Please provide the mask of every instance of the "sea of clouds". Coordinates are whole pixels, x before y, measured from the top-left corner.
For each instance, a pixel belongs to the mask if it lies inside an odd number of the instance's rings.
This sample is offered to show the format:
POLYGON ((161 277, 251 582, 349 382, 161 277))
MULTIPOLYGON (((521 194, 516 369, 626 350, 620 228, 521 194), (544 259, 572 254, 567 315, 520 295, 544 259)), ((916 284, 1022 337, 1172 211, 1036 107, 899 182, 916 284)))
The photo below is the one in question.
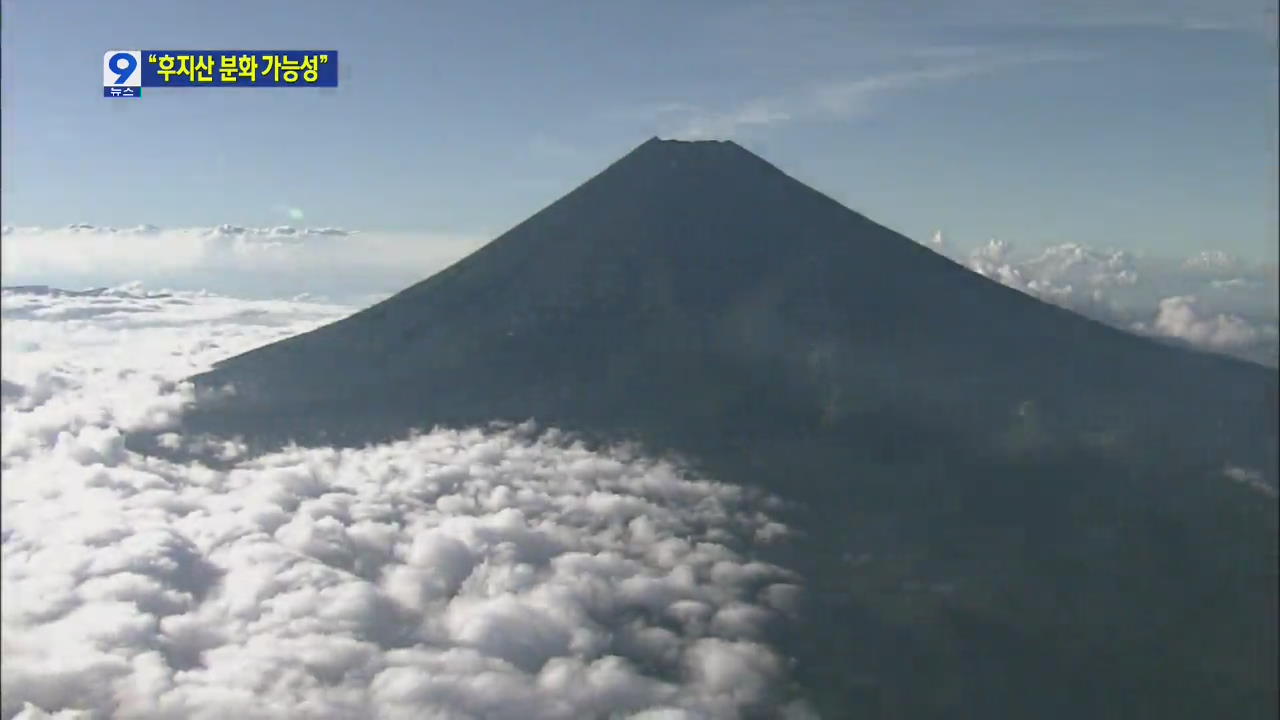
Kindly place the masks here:
MULTIPOLYGON (((36 287, 3 291, 2 601, 0 605, 0 718, 184 718, 675 719, 748 717, 764 706, 767 717, 810 717, 790 696, 791 664, 774 642, 801 599, 800 581, 789 570, 755 559, 757 548, 788 541, 790 531, 776 521, 777 502, 738 487, 700 479, 675 464, 624 448, 594 452, 560 433, 529 427, 442 429, 363 449, 297 447, 255 458, 230 440, 161 459, 128 450, 124 435, 140 430, 165 432, 192 398, 181 380, 216 360, 337 319, 355 308, 310 300, 244 300, 206 292, 149 292, 137 285, 83 293, 36 287)), ((171 433, 163 437, 175 449, 197 443, 171 433)))

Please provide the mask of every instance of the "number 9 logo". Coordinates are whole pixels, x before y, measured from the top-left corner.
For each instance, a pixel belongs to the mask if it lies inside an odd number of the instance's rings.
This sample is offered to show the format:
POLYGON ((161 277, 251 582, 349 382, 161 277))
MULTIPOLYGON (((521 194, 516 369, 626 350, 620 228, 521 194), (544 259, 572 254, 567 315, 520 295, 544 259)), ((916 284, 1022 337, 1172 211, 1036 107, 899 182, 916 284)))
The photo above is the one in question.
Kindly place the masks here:
POLYGON ((103 86, 141 87, 140 61, 141 55, 140 51, 113 50, 105 52, 103 62, 103 86))

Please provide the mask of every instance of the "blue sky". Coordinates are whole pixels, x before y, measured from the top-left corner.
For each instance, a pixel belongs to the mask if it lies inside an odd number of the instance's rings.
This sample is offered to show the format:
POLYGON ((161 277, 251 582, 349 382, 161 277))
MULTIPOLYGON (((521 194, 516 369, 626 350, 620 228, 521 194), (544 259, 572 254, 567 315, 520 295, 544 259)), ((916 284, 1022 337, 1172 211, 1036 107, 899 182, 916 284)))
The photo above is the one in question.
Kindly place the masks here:
POLYGON ((1276 74, 1274 11, 1254 0, 1052 3, 999 0, 833 3, 565 3, 293 1, 193 3, 132 0, 126 6, 81 0, 3 2, 3 223, 11 225, 308 225, 379 231, 495 235, 547 204, 650 136, 734 138, 802 180, 879 221, 920 240, 941 227, 953 243, 972 246, 994 236, 1028 247, 1069 241, 1181 256, 1208 248, 1266 261, 1276 260, 1276 74), (138 101, 104 100, 97 86, 105 49, 336 48, 342 56, 339 89, 154 90, 138 101))

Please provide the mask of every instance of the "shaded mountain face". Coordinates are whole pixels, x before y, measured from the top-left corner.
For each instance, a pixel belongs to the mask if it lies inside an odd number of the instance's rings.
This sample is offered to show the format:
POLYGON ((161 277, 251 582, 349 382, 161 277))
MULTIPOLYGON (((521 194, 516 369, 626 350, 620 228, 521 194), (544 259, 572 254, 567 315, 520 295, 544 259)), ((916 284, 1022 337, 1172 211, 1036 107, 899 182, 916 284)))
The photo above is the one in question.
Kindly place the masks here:
POLYGON ((1276 688, 1276 502, 1276 426, 1275 371, 1236 360, 1170 347, 1111 329, 982 278, 823 196, 733 143, 660 141, 654 138, 569 194, 447 270, 342 321, 225 361, 195 381, 202 392, 233 386, 235 395, 207 395, 186 417, 184 431, 239 435, 263 450, 288 441, 353 445, 401 436, 411 428, 534 419, 604 440, 637 439, 656 451, 676 451, 720 479, 761 486, 794 502, 795 522, 807 532, 786 561, 806 573, 812 604, 791 642, 802 679, 826 717, 1141 717, 1274 717, 1276 688), (1234 483, 1226 469, 1260 481, 1234 483))

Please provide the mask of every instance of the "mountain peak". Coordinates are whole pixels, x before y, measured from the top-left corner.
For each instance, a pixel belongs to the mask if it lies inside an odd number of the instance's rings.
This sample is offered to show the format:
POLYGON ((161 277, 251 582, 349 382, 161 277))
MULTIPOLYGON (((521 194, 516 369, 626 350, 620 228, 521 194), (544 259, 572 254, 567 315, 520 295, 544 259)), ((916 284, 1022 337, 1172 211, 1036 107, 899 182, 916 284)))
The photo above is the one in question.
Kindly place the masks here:
POLYGON ((722 164, 728 162, 747 162, 772 167, 767 161, 735 142, 727 139, 665 139, 654 136, 637 147, 614 164, 623 164, 630 160, 646 158, 679 162, 696 162, 714 164, 722 164))
MULTIPOLYGON (((370 427, 397 433, 411 427, 534 418, 571 427, 653 440, 696 455, 694 434, 741 423, 744 403, 760 416, 751 431, 779 424, 785 430, 816 422, 834 437, 881 427, 876 408, 887 403, 905 422, 970 428, 997 427, 1028 398, 1038 399, 1072 433, 1095 422, 1096 408, 1078 397, 1096 395, 1105 406, 1141 409, 1129 424, 1153 430, 1176 421, 1195 427, 1208 415, 1201 409, 1254 391, 1255 373, 1227 361, 1180 353, 1056 308, 977 275, 814 190, 732 141, 651 138, 596 176, 447 270, 336 324, 222 362, 196 383, 210 388, 234 383, 241 392, 235 401, 191 411, 186 418, 194 428, 207 419, 228 428, 260 410, 301 419, 290 430, 304 436, 311 407, 327 402, 345 409, 324 420, 372 440, 370 427), (1184 379, 1211 366, 1228 380, 1198 389, 1204 403, 1188 403, 1184 379), (983 388, 983 401, 948 397, 960 387, 983 388), (670 394, 682 400, 660 408, 650 401, 670 394)), ((1216 427, 1202 435, 1228 447, 1240 446, 1216 427)))
POLYGON ((894 716, 987 715, 1099 718, 1107 708, 1133 709, 1133 688, 1152 687, 1152 717, 1261 716, 1275 694, 1275 510, 1221 477, 1223 467, 1256 468, 1274 486, 1275 462, 1273 371, 1228 359, 1171 348, 1093 322, 977 275, 826 197, 732 142, 652 139, 596 176, 448 269, 340 322, 234 357, 194 380, 200 403, 184 412, 178 434, 239 436, 253 449, 279 448, 293 441, 350 447, 400 437, 412 429, 530 420, 607 441, 630 440, 692 460, 709 475, 762 488, 790 502, 806 544, 784 549, 821 591, 793 638, 803 683, 826 700, 823 716, 883 716, 882 698, 930 700, 894 716), (852 675, 877 677, 876 695, 849 688, 852 675), (1227 697, 1242 698, 1238 713, 1220 707, 1227 697), (923 592, 936 581, 948 582, 946 593, 923 592), (876 558, 854 571, 848 557, 876 558), (1133 580, 1117 594, 1115 577, 1133 580))
POLYGON ((740 145, 733 141, 728 139, 691 139, 669 138, 662 138, 658 136, 653 136, 639 147, 643 147, 652 145, 657 146, 668 146, 672 147, 685 146, 732 146, 742 149, 740 145))
POLYGON ((681 139, 675 138, 665 139, 654 135, 635 149, 632 154, 643 152, 648 153, 688 154, 693 153, 720 153, 725 156, 732 152, 749 156, 757 159, 761 159, 734 141, 726 139, 681 139))

